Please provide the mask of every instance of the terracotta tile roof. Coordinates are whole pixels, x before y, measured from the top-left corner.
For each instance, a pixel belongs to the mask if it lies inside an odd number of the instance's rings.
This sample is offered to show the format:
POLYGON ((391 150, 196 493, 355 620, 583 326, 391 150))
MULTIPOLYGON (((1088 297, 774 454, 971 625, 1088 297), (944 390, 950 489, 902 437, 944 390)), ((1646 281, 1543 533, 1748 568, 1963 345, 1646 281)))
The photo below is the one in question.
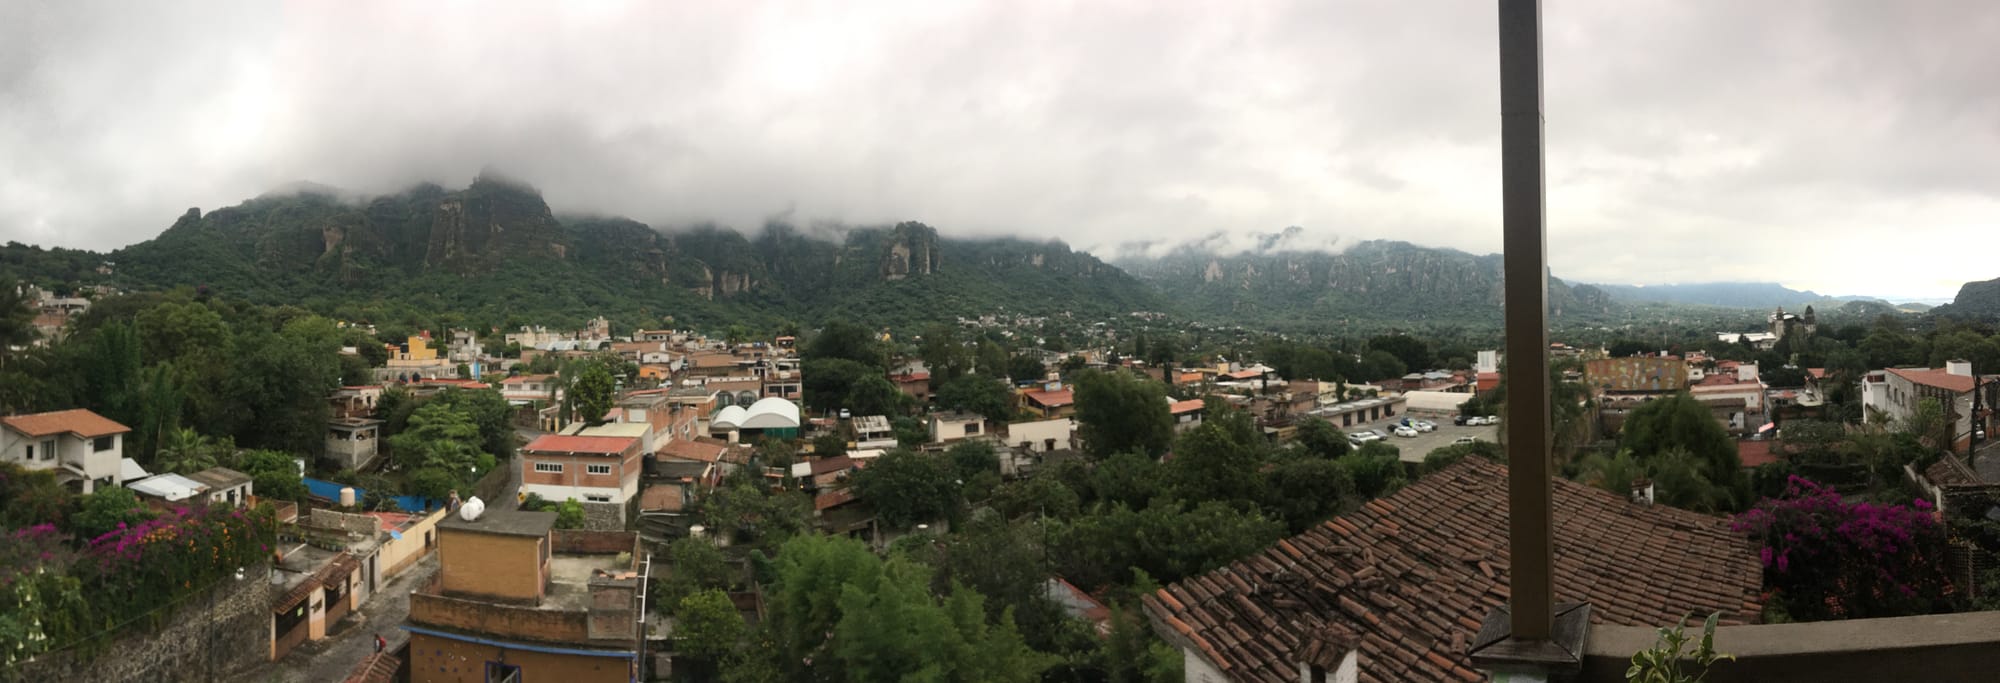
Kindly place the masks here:
POLYGON ((1198 372, 1188 372, 1186 373, 1179 373, 1176 378, 1176 384, 1188 384, 1199 383, 1204 380, 1204 375, 1198 372))
POLYGON ((1198 399, 1173 402, 1170 406, 1170 414, 1179 414, 1197 411, 1205 408, 1205 401, 1198 399))
POLYGON ((727 445, 720 445, 685 439, 676 439, 659 449, 658 456, 665 458, 671 458, 709 463, 718 462, 727 449, 727 445))
MULTIPOLYGON (((1227 567, 1179 582, 1142 599, 1155 628, 1170 642, 1199 654, 1236 682, 1277 683, 1297 680, 1299 661, 1334 661, 1355 647, 1362 681, 1483 681, 1486 677, 1472 668, 1465 652, 1486 614, 1508 600, 1507 468, 1478 459, 1468 459, 1227 567)), ((1557 599, 1590 601, 1598 623, 1652 626, 1673 623, 1689 613, 1721 612, 1724 624, 1756 622, 1760 613, 1761 566, 1752 543, 1728 530, 1726 520, 1663 506, 1642 506, 1598 489, 1555 479, 1557 599)))
POLYGON ((857 462, 845 455, 813 460, 810 465, 810 469, 813 476, 844 471, 856 468, 857 462))
POLYGON ((1969 376, 1952 374, 1943 369, 1903 369, 1891 368, 1886 370, 1913 383, 1938 388, 1957 393, 1967 393, 1973 391, 1975 380, 1969 376))
POLYGON ((1828 373, 1826 368, 1807 368, 1807 372, 1809 376, 1815 379, 1824 379, 1828 373))
POLYGON ((619 455, 638 443, 638 439, 631 437, 578 436, 571 435, 549 434, 538 437, 522 449, 523 453, 590 454, 619 455))
POLYGON ((370 654, 358 663, 342 683, 391 683, 396 680, 397 673, 401 666, 401 659, 387 652, 370 654))
POLYGON ((0 419, 8 427, 29 436, 43 436, 66 433, 74 434, 82 438, 91 438, 129 432, 130 428, 86 409, 67 410, 34 414, 9 416, 0 419))
POLYGON ((921 381, 926 382, 930 379, 930 373, 907 373, 903 374, 896 374, 890 376, 891 381, 898 383, 912 383, 921 381))
POLYGON ((1773 453, 1772 442, 1767 440, 1746 440, 1737 442, 1737 448, 1740 462, 1742 467, 1747 469, 1778 461, 1778 456, 1773 453))
POLYGON ((547 380, 554 377, 554 375, 548 374, 534 374, 532 375, 520 375, 503 380, 503 384, 507 385, 524 384, 535 381, 547 380))
POLYGON ((1985 484, 1975 471, 1955 456, 1946 455, 1925 470, 1925 478, 1936 486, 1979 486, 1985 484))
POLYGON ((1030 401, 1042 406, 1051 408, 1071 405, 1074 401, 1073 390, 1065 389, 1057 391, 1036 390, 1024 392, 1024 396, 1030 401))

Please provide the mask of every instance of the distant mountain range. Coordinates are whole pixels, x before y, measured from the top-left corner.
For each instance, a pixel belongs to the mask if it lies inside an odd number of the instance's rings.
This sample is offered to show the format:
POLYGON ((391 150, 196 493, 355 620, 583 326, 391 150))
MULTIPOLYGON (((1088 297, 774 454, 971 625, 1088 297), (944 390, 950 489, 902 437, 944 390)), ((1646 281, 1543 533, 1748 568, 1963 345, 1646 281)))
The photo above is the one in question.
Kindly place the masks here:
POLYGON ((1597 285, 1616 300, 1624 302, 1647 302, 1757 309, 1773 309, 1779 307, 1797 309, 1807 305, 1824 305, 1835 302, 1842 303, 1853 301, 1883 301, 1875 297, 1859 296, 1828 296, 1805 290, 1795 290, 1771 282, 1720 282, 1712 283, 1656 285, 1643 286, 1601 284, 1597 285))
MULTIPOLYGON (((1155 311, 1221 324, 1364 330, 1434 326, 1498 327, 1502 308, 1501 257, 1388 241, 1362 242, 1337 251, 1291 230, 1218 239, 1157 254, 1118 256, 1115 266, 1057 241, 947 238, 920 222, 813 232, 774 222, 752 236, 712 225, 665 231, 624 218, 555 216, 534 188, 487 173, 459 191, 428 184, 388 196, 365 198, 305 183, 208 213, 190 209, 157 237, 110 253, 0 245, 0 281, 27 280, 49 285, 107 283, 131 290, 197 287, 253 302, 302 305, 342 315, 397 315, 413 321, 453 316, 502 324, 573 324, 599 313, 629 324, 659 324, 669 315, 682 322, 761 324, 785 319, 814 324, 837 318, 894 328, 998 312, 1105 320, 1136 311, 1155 311), (1232 243, 1251 246, 1223 256, 1232 243)), ((1822 314, 1878 315, 1899 310, 1865 297, 1831 298, 1766 282, 1652 286, 1572 284, 1551 276, 1548 281, 1552 324, 1605 324, 1631 320, 1661 306, 1698 306, 1765 310, 1819 304, 1822 314)), ((1937 308, 1941 315, 2000 317, 2000 280, 1968 284, 1955 303, 1937 308)))

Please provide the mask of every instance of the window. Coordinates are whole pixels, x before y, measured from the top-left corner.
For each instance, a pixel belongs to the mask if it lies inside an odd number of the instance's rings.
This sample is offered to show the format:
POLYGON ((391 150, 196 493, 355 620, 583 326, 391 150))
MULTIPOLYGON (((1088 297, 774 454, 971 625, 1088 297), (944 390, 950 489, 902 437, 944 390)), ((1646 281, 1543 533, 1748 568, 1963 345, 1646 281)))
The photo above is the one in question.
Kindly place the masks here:
POLYGON ((25 455, 24 459, 27 461, 33 461, 35 458, 36 446, 32 445, 25 446, 25 455))
POLYGON ((965 433, 968 435, 980 434, 980 424, 976 422, 966 424, 965 429, 965 433))
POLYGON ((587 466, 587 473, 594 475, 608 475, 612 473, 612 467, 609 465, 601 465, 593 464, 587 466))
POLYGON ((44 440, 41 445, 42 455, 41 460, 51 460, 55 459, 56 453, 56 444, 55 440, 44 440))
POLYGON ((609 495, 591 494, 586 494, 585 498, 587 502, 600 503, 611 503, 612 499, 609 495))
POLYGON ((559 463, 539 463, 534 463, 534 471, 541 473, 554 473, 559 474, 563 472, 563 465, 559 463))
POLYGON ((115 436, 105 436, 103 437, 97 437, 93 442, 93 452, 104 452, 112 449, 115 442, 115 436))

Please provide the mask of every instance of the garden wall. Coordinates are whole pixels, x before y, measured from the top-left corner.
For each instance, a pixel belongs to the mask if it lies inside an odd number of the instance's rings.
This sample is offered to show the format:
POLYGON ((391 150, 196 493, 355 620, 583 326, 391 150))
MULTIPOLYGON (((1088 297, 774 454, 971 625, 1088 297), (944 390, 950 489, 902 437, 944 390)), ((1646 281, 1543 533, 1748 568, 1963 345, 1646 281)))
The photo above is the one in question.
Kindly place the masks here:
POLYGON ((87 654, 72 650, 44 654, 0 676, 4 681, 160 681, 172 683, 223 680, 265 664, 270 654, 272 621, 271 604, 274 594, 265 565, 245 568, 245 578, 240 581, 226 578, 209 591, 192 593, 170 609, 160 628, 147 628, 143 622, 87 654))

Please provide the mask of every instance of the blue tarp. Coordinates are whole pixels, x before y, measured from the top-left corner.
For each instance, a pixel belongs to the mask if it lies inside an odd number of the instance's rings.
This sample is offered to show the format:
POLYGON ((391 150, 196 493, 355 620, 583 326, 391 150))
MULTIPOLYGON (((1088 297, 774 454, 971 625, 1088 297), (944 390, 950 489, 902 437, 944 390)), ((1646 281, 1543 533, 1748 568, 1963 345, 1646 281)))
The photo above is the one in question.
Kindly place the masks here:
MULTIPOLYGON (((340 489, 346 486, 337 482, 305 477, 303 481, 311 495, 333 501, 338 502, 340 489)), ((411 495, 392 498, 401 510, 412 512, 424 511, 440 505, 441 501, 435 505, 425 497, 411 495)), ((366 493, 365 489, 353 486, 357 502, 361 501, 366 493)))

